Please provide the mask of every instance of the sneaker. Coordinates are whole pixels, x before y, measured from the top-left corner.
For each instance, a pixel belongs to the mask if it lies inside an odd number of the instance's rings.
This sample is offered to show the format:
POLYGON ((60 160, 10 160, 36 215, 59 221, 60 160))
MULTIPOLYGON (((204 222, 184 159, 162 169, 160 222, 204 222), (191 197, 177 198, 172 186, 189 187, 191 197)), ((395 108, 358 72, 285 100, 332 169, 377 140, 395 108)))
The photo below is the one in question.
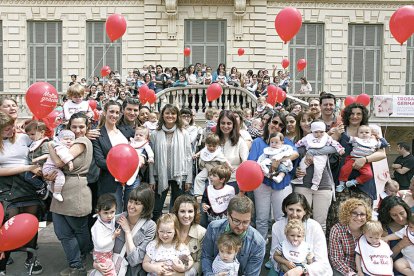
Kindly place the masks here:
POLYGON ((14 261, 11 256, 10 256, 8 260, 7 261, 6 265, 10 265, 14 263, 14 261))
POLYGON ((267 269, 271 269, 273 266, 273 264, 271 260, 269 259, 265 264, 265 268, 267 269))
POLYGON ((291 184, 297 184, 295 185, 302 184, 303 184, 303 178, 301 177, 299 178, 298 178, 291 180, 291 184))
POLYGON ((336 187, 336 192, 341 192, 345 189, 345 185, 341 184, 336 187))
POLYGON ((278 175, 278 176, 271 178, 277 183, 283 182, 282 181, 284 177, 283 175, 278 175))
POLYGON ((29 268, 29 275, 31 269, 31 274, 36 275, 41 274, 43 272, 43 268, 39 261, 36 259, 33 264, 33 259, 29 260, 26 260, 25 262, 25 266, 28 270, 29 268))
POLYGON ((346 182, 346 187, 349 187, 347 188, 355 186, 359 183, 354 179, 352 180, 350 180, 346 182))
POLYGON ((68 267, 66 268, 60 272, 60 276, 69 276, 70 274, 70 267, 68 267))
POLYGON ((4 271, 0 271, 0 276, 4 276, 3 275, 5 276, 6 274, 6 272, 4 271))
POLYGON ((53 193, 53 199, 54 197, 57 201, 62 202, 63 202, 63 198, 61 194, 62 193, 53 193))
POLYGON ((45 187, 44 187, 40 189, 36 191, 36 192, 38 196, 41 200, 46 200, 48 198, 49 194, 49 190, 45 187))
POLYGON ((69 276, 86 276, 87 274, 87 272, 85 268, 83 267, 79 267, 81 268, 70 268, 70 272, 69 276))

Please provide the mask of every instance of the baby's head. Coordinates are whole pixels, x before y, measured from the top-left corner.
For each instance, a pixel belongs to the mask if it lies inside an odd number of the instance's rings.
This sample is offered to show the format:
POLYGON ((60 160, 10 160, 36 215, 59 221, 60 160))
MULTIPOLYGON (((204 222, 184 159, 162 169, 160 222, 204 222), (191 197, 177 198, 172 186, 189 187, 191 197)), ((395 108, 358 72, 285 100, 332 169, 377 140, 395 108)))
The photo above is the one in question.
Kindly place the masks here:
POLYGON ((37 141, 44 138, 47 128, 46 124, 40 121, 34 120, 32 121, 31 121, 26 125, 25 130, 26 133, 32 141, 37 141))
POLYGON ((266 104, 266 97, 262 96, 260 96, 257 100, 258 104, 261 106, 267 105, 266 104))
POLYGON ((72 131, 68 130, 65 129, 65 130, 60 131, 58 135, 58 139, 60 142, 62 144, 68 147, 72 146, 76 138, 74 133, 72 131))
POLYGON ((397 181, 393 180, 389 180, 385 183, 384 192, 389 196, 393 196, 397 195, 397 194, 399 190, 399 183, 397 181))
POLYGON ((284 141, 284 137, 282 133, 278 132, 277 132, 269 135, 269 144, 271 148, 275 148, 278 149, 282 147, 284 141))
POLYGON ((218 135, 214 133, 210 133, 206 138, 205 140, 205 144, 207 149, 210 153, 212 153, 216 151, 220 143, 220 139, 218 135))
POLYGON ((217 122, 219 115, 219 110, 215 108, 207 108, 205 112, 205 116, 207 120, 212 120, 217 122))
POLYGON ((322 121, 313 121, 311 124, 311 131, 314 137, 316 138, 320 138, 325 134, 326 130, 326 126, 324 122, 322 121))
POLYGON ((262 130, 263 128, 263 124, 261 119, 260 118, 256 118, 252 120, 252 127, 258 130, 262 130))
POLYGON ((381 237, 383 233, 383 231, 382 224, 378 221, 367 221, 365 225, 363 227, 363 233, 367 241, 370 245, 376 246, 380 244, 381 237))
POLYGON ((147 141, 149 138, 149 131, 146 127, 140 126, 138 127, 136 127, 135 133, 134 140, 138 142, 147 141))
POLYGON ((296 247, 300 245, 305 238, 305 231, 304 226, 302 221, 297 219, 291 219, 287 224, 285 228, 285 234, 287 239, 292 245, 296 247))
POLYGON ((155 112, 151 112, 149 115, 149 121, 153 123, 156 123, 158 121, 158 117, 156 113, 155 112))
POLYGON ((78 84, 74 84, 70 86, 67 91, 67 95, 68 99, 72 100, 73 102, 78 104, 82 102, 85 94, 85 87, 82 85, 78 84))
POLYGON ((358 129, 358 130, 357 134, 360 139, 370 139, 372 134, 372 131, 370 127, 366 125, 361 125, 358 129))
POLYGON ((104 223, 110 223, 115 216, 116 208, 117 204, 116 203, 116 199, 114 195, 109 193, 105 193, 107 194, 104 194, 99 197, 97 202, 96 211, 99 216, 104 223))
POLYGON ((219 255, 223 262, 227 263, 231 263, 235 260, 236 256, 242 245, 242 241, 240 237, 232 233, 230 233, 224 232, 224 233, 220 235, 217 241, 217 245, 219 250, 219 255))
POLYGON ((248 120, 250 120, 252 117, 252 110, 249 108, 245 108, 243 111, 245 119, 248 120))

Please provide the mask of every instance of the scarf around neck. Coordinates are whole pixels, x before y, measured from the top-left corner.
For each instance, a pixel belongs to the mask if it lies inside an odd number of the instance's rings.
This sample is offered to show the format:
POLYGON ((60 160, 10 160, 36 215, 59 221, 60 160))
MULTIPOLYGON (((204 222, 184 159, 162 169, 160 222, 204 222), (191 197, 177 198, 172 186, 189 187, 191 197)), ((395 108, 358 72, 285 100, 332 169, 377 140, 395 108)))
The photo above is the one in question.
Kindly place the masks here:
POLYGON ((170 134, 174 132, 176 130, 177 126, 175 124, 172 128, 168 129, 163 123, 162 128, 162 129, 165 133, 170 134))

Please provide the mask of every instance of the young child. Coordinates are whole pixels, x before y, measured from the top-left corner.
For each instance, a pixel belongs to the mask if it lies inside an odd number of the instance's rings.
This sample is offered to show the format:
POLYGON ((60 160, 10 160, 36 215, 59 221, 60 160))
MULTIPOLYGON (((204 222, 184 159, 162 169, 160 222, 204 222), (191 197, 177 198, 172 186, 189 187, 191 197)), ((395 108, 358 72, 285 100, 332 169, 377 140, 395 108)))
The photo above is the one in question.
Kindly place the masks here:
POLYGON ((115 242, 115 238, 121 234, 121 228, 115 229, 115 221, 116 203, 116 199, 114 195, 109 193, 101 195, 98 199, 96 208, 96 212, 97 219, 91 229, 92 240, 94 245, 93 258, 96 263, 103 264, 111 270, 105 275, 116 276, 116 274, 113 261, 112 262, 113 249, 115 242))
POLYGON ((198 84, 202 85, 204 80, 203 72, 201 71, 201 67, 200 69, 196 71, 196 75, 197 79, 196 80, 197 84, 198 84))
POLYGON ((379 198, 377 208, 376 207, 377 211, 380 207, 383 199, 384 199, 389 196, 397 196, 401 197, 400 193, 399 192, 399 184, 397 181, 389 179, 385 184, 383 192, 379 194, 379 198))
POLYGON ((194 155, 194 158, 200 158, 199 165, 201 170, 195 178, 194 187, 194 193, 195 197, 200 196, 204 193, 205 187, 205 182, 207 179, 212 168, 218 165, 227 164, 230 168, 231 165, 226 159, 219 144, 220 144, 220 140, 217 134, 211 133, 206 137, 205 143, 205 147, 200 151, 194 155))
POLYGON ((215 275, 225 272, 227 276, 237 276, 240 264, 236 257, 242 245, 241 239, 236 235, 232 233, 228 233, 224 232, 226 233, 221 234, 217 241, 217 246, 219 250, 219 254, 215 258, 212 265, 212 270, 215 275))
POLYGON ((202 199, 202 205, 203 211, 207 213, 208 223, 214 220, 225 218, 227 215, 227 208, 229 203, 231 199, 235 196, 236 192, 234 187, 230 185, 226 185, 231 176, 231 171, 229 167, 225 165, 219 165, 211 169, 209 176, 210 180, 210 184, 205 188, 202 199))
POLYGON ((230 79, 228 83, 228 84, 233 86, 235 87, 239 87, 240 85, 240 81, 237 76, 236 74, 232 74, 230 75, 230 79))
POLYGON ((393 253, 388 244, 381 239, 383 232, 382 224, 378 221, 367 221, 363 228, 363 235, 358 239, 355 251, 356 255, 355 259, 358 273, 358 276, 371 275, 393 275, 393 261, 391 256, 393 253))
POLYGON ((209 72, 205 73, 205 74, 203 78, 203 84, 206 85, 210 85, 212 82, 212 74, 209 72))
POLYGON ((276 262, 280 264, 280 271, 279 275, 283 275, 283 273, 298 266, 304 267, 306 265, 313 263, 314 259, 313 251, 310 244, 305 241, 305 229, 302 221, 297 219, 290 219, 286 226, 285 231, 286 239, 281 242, 277 247, 273 257, 276 262))
POLYGON ((411 243, 411 244, 402 249, 401 252, 404 256, 395 262, 394 266, 396 270, 404 275, 413 275, 414 271, 414 216, 407 217, 408 223, 405 227, 398 231, 394 233, 382 238, 386 242, 397 240, 407 237, 411 243))
POLYGON ((339 184, 336 189, 337 192, 342 192, 346 187, 350 187, 365 183, 367 181, 373 177, 373 173, 371 168, 371 164, 366 157, 376 152, 382 146, 382 142, 372 136, 372 132, 370 127, 366 125, 362 125, 358 128, 357 133, 358 137, 349 137, 349 143, 352 143, 352 149, 351 154, 347 156, 344 164, 341 168, 339 176, 339 184), (361 158, 361 157, 366 159, 366 162, 363 167, 359 169, 360 175, 356 179, 348 180, 351 173, 353 169, 354 159, 352 158, 361 158))
POLYGON ((71 86, 70 86, 67 91, 67 95, 68 101, 65 102, 63 106, 63 118, 66 123, 74 113, 81 112, 85 112, 88 117, 91 118, 94 116, 93 111, 89 105, 88 101, 84 101, 85 91, 85 87, 79 84, 75 84, 71 86))
POLYGON ((156 276, 167 274, 174 275, 170 273, 184 273, 190 269, 193 264, 193 260, 190 254, 190 251, 186 245, 179 240, 179 223, 177 218, 174 214, 168 213, 163 215, 157 220, 156 235, 156 239, 147 244, 146 253, 142 265, 144 270, 147 271, 149 276, 156 276))
POLYGON ((185 74, 180 74, 179 78, 180 79, 175 82, 175 84, 174 82, 172 86, 175 87, 184 87, 188 85, 188 84, 185 74))
MULTIPOLYGON (((45 135, 47 128, 44 123, 39 121, 33 120, 27 124, 25 128, 25 132, 29 137, 33 141, 29 148, 29 158, 32 164, 37 164, 42 167, 46 160, 49 156, 49 152, 48 145, 49 138, 45 135)), ((35 175, 30 171, 20 175, 24 176, 25 181, 35 187, 37 193, 42 200, 44 200, 48 197, 49 193, 48 189, 45 187, 47 186, 43 179, 35 175)))
POLYGON ((253 118, 251 121, 251 122, 250 126, 248 126, 247 130, 250 135, 251 135, 252 139, 256 139, 257 137, 261 137, 263 134, 263 124, 261 119, 259 118, 253 118))
POLYGON ((215 132, 215 128, 216 128, 219 115, 219 110, 213 107, 214 108, 207 108, 205 111, 206 125, 204 129, 204 133, 203 136, 206 137, 212 132, 215 132))
POLYGON ((227 73, 223 70, 221 70, 217 76, 216 78, 216 82, 218 83, 222 86, 228 86, 227 79, 226 75, 224 74, 227 73))
MULTIPOLYGON (((149 143, 149 130, 142 126, 138 126, 140 127, 136 127, 135 134, 134 138, 130 138, 130 145, 134 148, 136 149, 138 156, 143 155, 145 150, 148 158, 148 163, 154 163, 154 153, 149 143)), ((129 185, 136 184, 136 181, 139 181, 139 179, 137 180, 140 167, 138 167, 135 173, 131 179, 125 184, 129 185)))
POLYGON ((267 106, 266 97, 262 96, 260 96, 259 98, 258 96, 257 103, 256 112, 256 116, 260 116, 263 112, 267 106))
POLYGON ((258 159, 257 163, 258 162, 261 166, 262 170, 266 177, 271 177, 276 183, 280 183, 282 181, 286 174, 290 172, 293 168, 292 162, 289 158, 293 153, 293 147, 284 144, 284 137, 282 133, 272 133, 269 137, 269 147, 264 148, 263 153, 258 159), (274 160, 281 161, 277 169, 274 173, 270 173, 270 169, 271 165, 274 160))
POLYGON ((149 120, 146 122, 145 122, 143 126, 147 128, 150 132, 151 133, 157 129, 158 123, 158 117, 156 113, 155 112, 151 112, 149 115, 149 120))
MULTIPOLYGON (((73 155, 69 152, 70 147, 74 144, 75 139, 75 135, 72 131, 68 130, 62 130, 58 135, 54 142, 54 149, 56 153, 59 157, 68 167, 69 171, 73 171, 73 164, 72 160, 74 159, 73 155)), ((58 168, 49 155, 42 169, 43 174, 48 174, 55 170, 57 174, 54 184, 49 182, 50 188, 53 192, 53 197, 60 202, 64 201, 61 193, 65 182, 65 176, 60 168, 58 168)))
POLYGON ((248 108, 247 108, 243 109, 243 111, 245 120, 244 121, 246 126, 249 127, 251 125, 253 117, 252 114, 252 109, 248 108))
MULTIPOLYGON (((314 121, 311 125, 311 133, 306 136, 296 143, 296 147, 305 146, 308 152, 306 153, 313 155, 309 150, 316 149, 320 149, 326 146, 333 146, 340 155, 344 154, 344 148, 336 141, 331 138, 326 132, 326 124, 322 121, 314 121)), ((314 170, 311 189, 317 192, 322 177, 323 171, 327 163, 328 155, 314 155, 313 158, 314 170)), ((305 163, 306 158, 302 158, 299 166, 301 170, 306 172, 307 165, 305 163)), ((300 178, 297 178, 291 181, 292 184, 303 184, 303 177, 300 178)))

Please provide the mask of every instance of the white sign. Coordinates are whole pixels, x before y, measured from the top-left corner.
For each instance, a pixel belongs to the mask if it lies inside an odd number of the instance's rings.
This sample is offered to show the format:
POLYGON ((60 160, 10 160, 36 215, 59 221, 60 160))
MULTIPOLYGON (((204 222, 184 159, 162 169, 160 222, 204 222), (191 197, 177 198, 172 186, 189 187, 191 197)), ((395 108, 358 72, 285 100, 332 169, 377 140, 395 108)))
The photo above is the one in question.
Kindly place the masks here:
POLYGON ((377 117, 414 117, 414 96, 406 95, 379 95, 374 97, 374 101, 373 105, 374 109, 374 115, 377 117))

